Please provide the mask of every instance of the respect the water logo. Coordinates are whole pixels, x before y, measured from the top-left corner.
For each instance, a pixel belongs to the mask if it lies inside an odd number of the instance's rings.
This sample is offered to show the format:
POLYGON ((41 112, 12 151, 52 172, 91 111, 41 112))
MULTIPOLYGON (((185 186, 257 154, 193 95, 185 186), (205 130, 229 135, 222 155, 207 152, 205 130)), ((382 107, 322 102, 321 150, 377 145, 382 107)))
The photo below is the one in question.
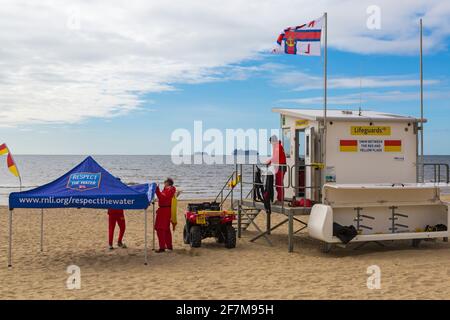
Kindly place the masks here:
POLYGON ((67 187, 68 188, 74 190, 80 191, 84 191, 93 189, 98 188, 100 187, 101 177, 101 173, 75 173, 70 175, 68 180, 67 187))

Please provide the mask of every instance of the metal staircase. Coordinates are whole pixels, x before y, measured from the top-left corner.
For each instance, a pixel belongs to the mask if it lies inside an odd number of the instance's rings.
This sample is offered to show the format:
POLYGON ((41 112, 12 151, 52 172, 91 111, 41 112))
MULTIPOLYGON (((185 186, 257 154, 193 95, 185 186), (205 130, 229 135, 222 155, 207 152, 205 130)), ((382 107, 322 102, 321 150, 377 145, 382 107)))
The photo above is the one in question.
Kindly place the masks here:
POLYGON ((233 172, 228 178, 219 192, 216 197, 214 201, 220 204, 221 209, 223 209, 223 207, 226 201, 230 198, 230 201, 231 205, 230 209, 234 209, 234 203, 233 194, 234 188, 230 187, 230 182, 231 184, 235 178, 236 180, 238 175, 237 171, 233 171, 233 172))
POLYGON ((242 198, 241 176, 236 169, 228 178, 219 192, 216 197, 214 201, 220 204, 222 210, 228 199, 230 206, 227 208, 231 210, 236 210, 239 205, 239 199, 242 198), (240 186, 239 191, 235 190, 239 188, 237 187, 240 186), (238 196, 240 197, 236 197, 236 193, 238 196))
MULTIPOLYGON (((236 193, 241 194, 238 192, 243 192, 242 188, 238 188, 241 183, 239 174, 237 169, 228 177, 223 186, 217 195, 214 201, 220 204, 221 210, 226 204, 227 200, 229 200, 229 206, 227 209, 235 210, 239 211, 238 219, 233 222, 233 224, 239 231, 239 232, 247 230, 250 225, 254 224, 255 219, 263 210, 257 208, 253 206, 243 205, 236 196, 236 193), (237 188, 240 191, 236 191, 237 188)), ((251 195, 253 191, 253 188, 246 196, 241 198, 248 199, 251 195)))
MULTIPOLYGON (((248 164, 252 166, 252 178, 249 182, 244 176, 243 164, 239 164, 234 171, 228 178, 214 200, 220 204, 222 211, 224 206, 237 212, 237 220, 232 223, 237 228, 237 236, 241 238, 242 231, 246 230, 251 226, 256 230, 256 234, 249 241, 253 242, 263 237, 269 245, 273 245, 270 236, 272 231, 287 223, 288 228, 288 248, 289 252, 293 252, 293 236, 303 230, 307 227, 307 223, 295 216, 309 215, 311 208, 304 206, 300 207, 298 206, 292 207, 288 206, 287 200, 281 201, 281 203, 271 204, 271 209, 267 211, 264 203, 254 199, 253 194, 256 186, 263 183, 255 183, 255 164, 248 164), (272 214, 280 214, 282 218, 281 221, 272 226, 272 214), (255 220, 261 213, 265 213, 265 224, 261 219, 255 220), (244 185, 251 187, 247 195, 244 194, 244 185), (294 222, 301 224, 300 228, 296 230, 294 228, 294 222), (265 225, 260 227, 257 223, 265 225)), ((289 177, 289 183, 282 188, 288 188, 292 185, 289 177)), ((301 188, 308 188, 307 185, 301 188)), ((291 171, 287 170, 288 174, 291 171)))
POLYGON ((248 228, 259 214, 263 211, 261 210, 253 207, 249 207, 241 206, 241 217, 240 221, 238 220, 234 221, 233 224, 237 227, 239 227, 239 222, 241 227, 240 229, 243 231, 247 230, 248 228))

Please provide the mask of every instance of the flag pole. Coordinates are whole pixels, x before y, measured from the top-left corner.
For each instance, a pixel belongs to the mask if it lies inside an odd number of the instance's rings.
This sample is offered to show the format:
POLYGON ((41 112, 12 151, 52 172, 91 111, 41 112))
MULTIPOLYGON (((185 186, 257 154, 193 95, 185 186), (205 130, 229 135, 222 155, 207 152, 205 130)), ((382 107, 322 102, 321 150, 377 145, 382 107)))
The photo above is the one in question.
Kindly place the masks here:
POLYGON ((424 168, 424 121, 423 98, 423 30, 422 17, 420 20, 420 118, 421 122, 420 129, 420 162, 421 170, 420 170, 422 177, 421 181, 424 182, 424 173, 425 175, 424 168))
POLYGON ((324 122, 322 136, 322 162, 323 166, 322 177, 322 185, 324 185, 326 180, 326 143, 327 121, 327 26, 327 12, 325 12, 324 15, 324 72, 324 101, 323 120, 324 122))
POLYGON ((22 192, 22 181, 20 172, 18 167, 11 153, 9 151, 9 155, 10 154, 16 169, 18 175, 19 183, 19 191, 22 192))

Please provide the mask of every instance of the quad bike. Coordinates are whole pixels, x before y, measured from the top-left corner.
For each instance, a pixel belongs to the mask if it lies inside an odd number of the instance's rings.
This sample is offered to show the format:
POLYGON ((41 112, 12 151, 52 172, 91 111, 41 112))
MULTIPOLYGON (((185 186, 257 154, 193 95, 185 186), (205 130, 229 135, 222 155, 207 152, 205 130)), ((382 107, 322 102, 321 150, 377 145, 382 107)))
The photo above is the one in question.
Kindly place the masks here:
POLYGON ((236 248, 236 233, 235 229, 232 225, 232 221, 236 219, 235 211, 221 210, 219 203, 214 202, 206 202, 202 203, 193 203, 189 204, 185 213, 186 223, 183 232, 183 239, 185 244, 190 244, 192 248, 201 247, 201 241, 206 238, 210 237, 214 237, 218 243, 223 243, 226 248, 236 248))

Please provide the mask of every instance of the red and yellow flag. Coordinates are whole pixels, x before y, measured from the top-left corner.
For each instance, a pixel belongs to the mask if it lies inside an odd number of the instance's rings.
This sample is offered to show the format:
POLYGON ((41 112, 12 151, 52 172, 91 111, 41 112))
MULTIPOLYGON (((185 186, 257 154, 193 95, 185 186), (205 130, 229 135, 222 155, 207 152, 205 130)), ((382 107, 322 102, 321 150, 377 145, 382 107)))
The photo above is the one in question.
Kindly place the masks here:
POLYGON ((0 145, 0 155, 4 155, 9 153, 9 151, 5 143, 4 143, 0 145))
POLYGON ((7 165, 9 170, 14 176, 19 177, 19 172, 13 158, 9 152, 7 155, 7 165))
POLYGON ((0 155, 7 155, 7 165, 9 170, 12 174, 20 179, 20 175, 16 164, 6 144, 4 143, 0 145, 0 155))

